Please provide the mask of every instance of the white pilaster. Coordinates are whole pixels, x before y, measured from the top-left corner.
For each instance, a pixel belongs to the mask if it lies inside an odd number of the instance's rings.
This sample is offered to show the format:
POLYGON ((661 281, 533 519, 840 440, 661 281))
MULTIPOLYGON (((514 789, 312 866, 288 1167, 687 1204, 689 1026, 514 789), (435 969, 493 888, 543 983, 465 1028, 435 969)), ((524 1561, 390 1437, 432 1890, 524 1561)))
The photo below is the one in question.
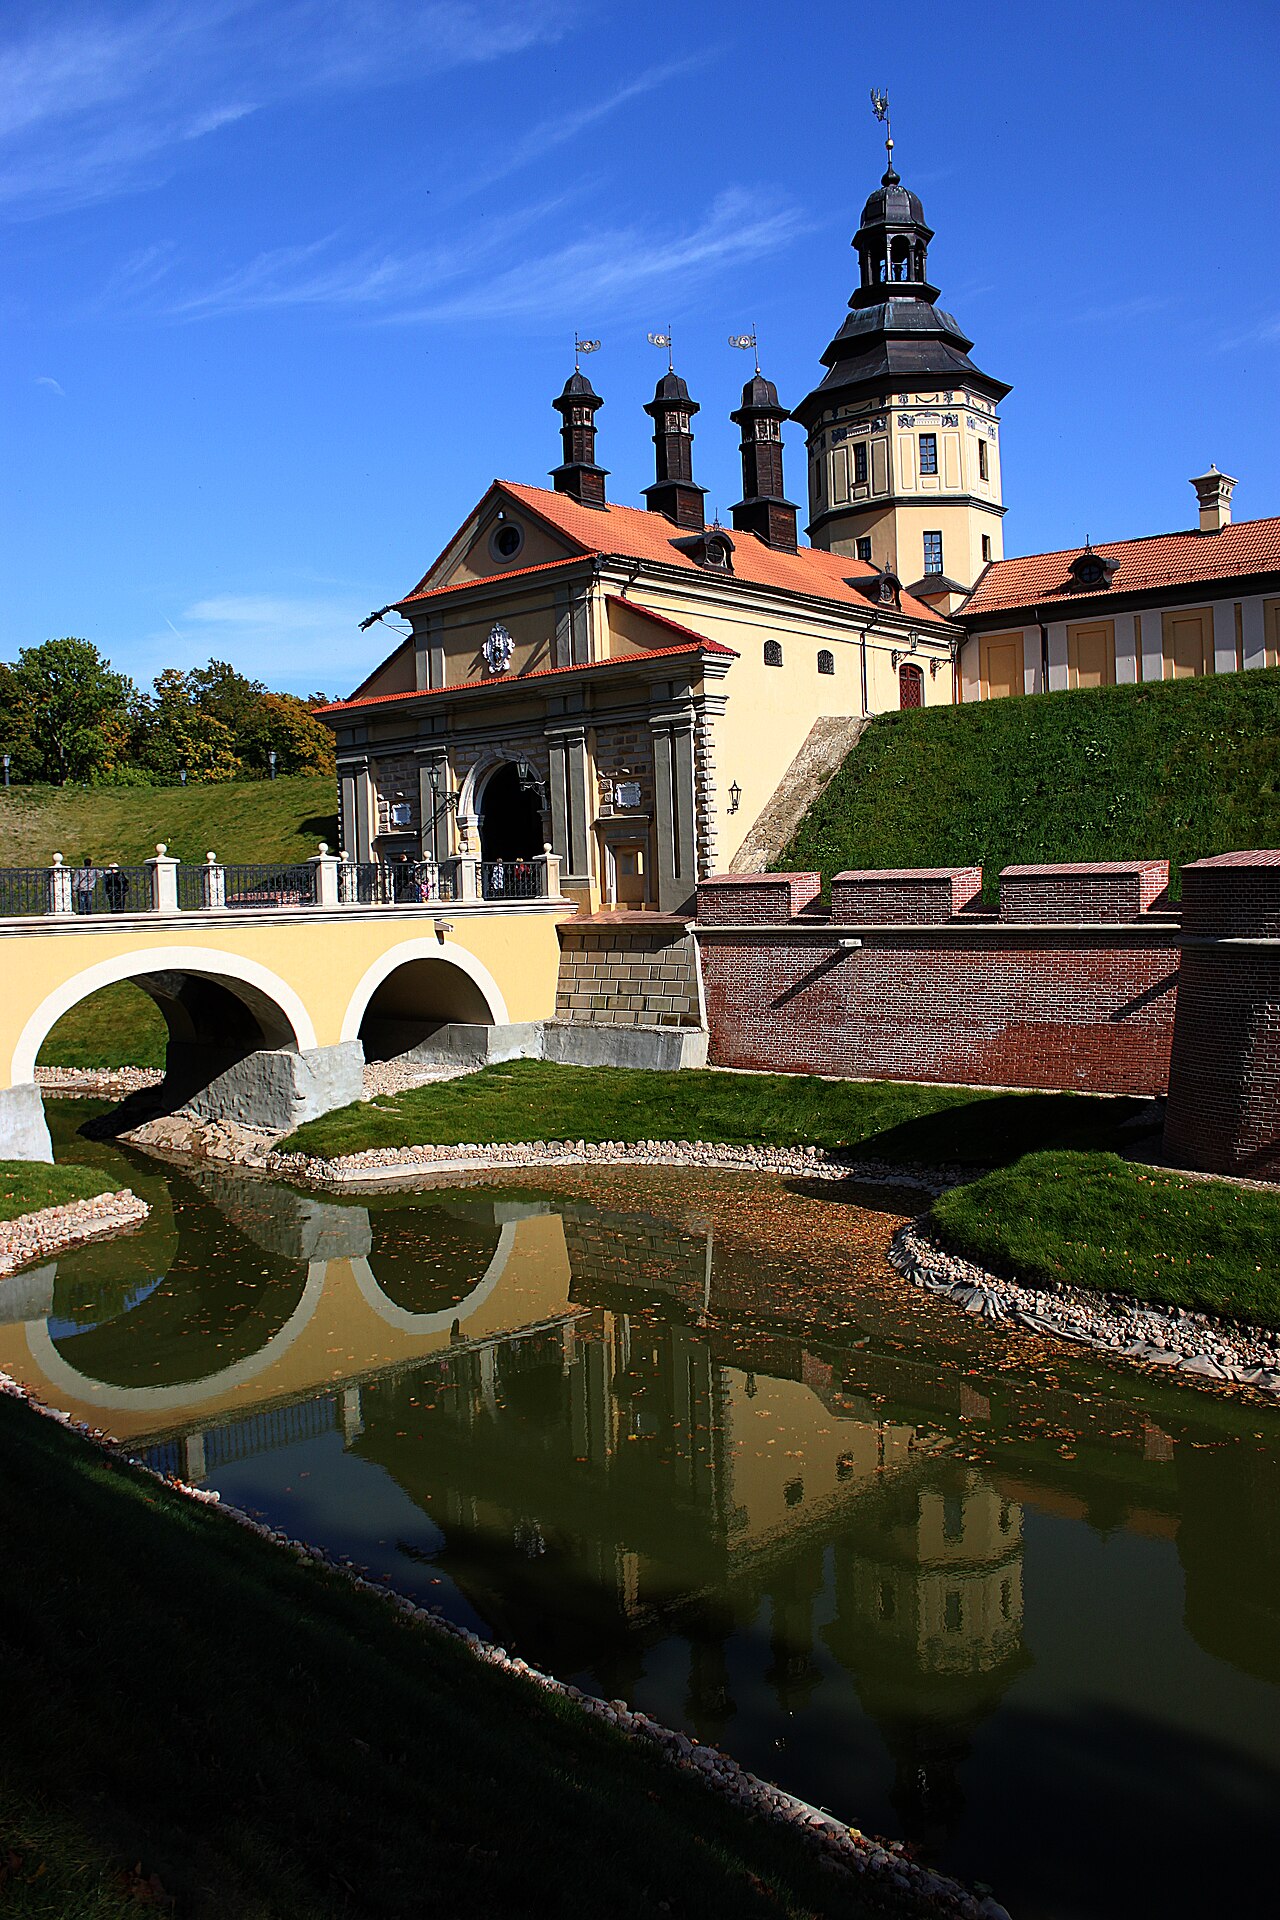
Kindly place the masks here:
POLYGON ((1039 626, 1031 626, 1023 629, 1023 662, 1024 694, 1029 695, 1044 692, 1040 637, 1039 626))
POLYGON ((1214 665, 1214 673, 1224 673, 1236 671, 1236 657, 1235 603, 1229 600, 1216 600, 1212 606, 1214 665))
POLYGON ((1264 602, 1261 596, 1251 596, 1242 602, 1243 648, 1243 665, 1245 669, 1260 668, 1266 665, 1266 647, 1264 602))
POLYGON ((1065 690, 1068 685, 1068 650, 1066 622, 1053 622, 1048 627, 1049 675, 1049 690, 1065 690))
POLYGON ((1141 677, 1144 683, 1160 682, 1163 678, 1163 631, 1160 611, 1148 611, 1134 617, 1140 630, 1141 677))
POLYGON ((1139 629, 1139 615, 1121 613, 1116 615, 1114 623, 1115 639, 1115 670, 1116 684, 1135 684, 1140 676, 1139 666, 1141 641, 1139 629))

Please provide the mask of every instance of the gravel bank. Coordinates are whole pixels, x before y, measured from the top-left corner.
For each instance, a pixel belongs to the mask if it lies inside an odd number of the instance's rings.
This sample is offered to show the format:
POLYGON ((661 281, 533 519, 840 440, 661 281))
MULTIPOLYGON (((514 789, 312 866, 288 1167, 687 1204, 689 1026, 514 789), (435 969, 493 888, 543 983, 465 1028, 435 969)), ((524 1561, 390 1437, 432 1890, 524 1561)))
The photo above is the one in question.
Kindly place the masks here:
POLYGON ((57 1097, 119 1099, 137 1091, 159 1085, 165 1076, 161 1070, 124 1066, 105 1069, 62 1067, 36 1067, 36 1082, 44 1093, 57 1097))
POLYGON ((73 1246, 140 1223, 148 1217, 150 1207, 128 1189, 121 1190, 26 1214, 0 1224, 0 1278, 73 1246))
POLYGON ((887 1255, 895 1268, 916 1285, 951 1299, 968 1313, 1088 1346, 1137 1364, 1180 1371, 1202 1381, 1249 1386, 1280 1397, 1280 1335, 1195 1313, 1169 1309, 1083 1289, 1040 1290, 996 1275, 938 1246, 917 1222, 899 1230, 887 1255))
MULTIPOLYGON (((724 1794, 752 1816, 794 1829, 798 1842, 821 1851, 835 1871, 842 1872, 885 1913, 915 1920, 1010 1920, 1007 1910, 991 1897, 980 1897, 949 1877, 915 1863, 900 1843, 871 1837, 745 1770, 728 1755, 666 1727, 620 1700, 603 1701, 534 1667, 500 1647, 371 1579, 351 1560, 336 1560, 320 1549, 267 1526, 220 1499, 218 1493, 170 1479, 164 1483, 183 1497, 218 1508, 231 1520, 303 1562, 326 1566, 415 1623, 464 1645, 477 1660, 569 1700, 585 1714, 604 1721, 624 1737, 652 1743, 669 1763, 699 1776, 711 1790, 724 1794)), ((108 1437, 31 1398, 13 1378, 0 1371, 0 1391, 24 1401, 37 1414, 54 1419, 104 1451, 116 1451, 108 1437)))

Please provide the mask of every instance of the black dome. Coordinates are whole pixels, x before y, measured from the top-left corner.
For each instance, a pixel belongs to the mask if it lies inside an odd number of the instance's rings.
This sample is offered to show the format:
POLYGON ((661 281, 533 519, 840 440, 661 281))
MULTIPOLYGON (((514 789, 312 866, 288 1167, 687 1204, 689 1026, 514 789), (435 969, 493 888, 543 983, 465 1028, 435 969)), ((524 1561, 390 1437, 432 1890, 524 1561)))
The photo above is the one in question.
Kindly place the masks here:
POLYGON ((688 403, 690 397, 686 383, 681 376, 670 370, 660 378, 655 390, 654 401, 668 401, 688 403))
POLYGON ((779 404, 776 386, 757 371, 753 377, 745 383, 742 392, 742 405, 744 409, 778 408, 779 404))
POLYGON ((580 369, 576 369, 566 381, 559 398, 561 400, 583 399, 602 404, 595 393, 587 376, 580 369))
POLYGON ((882 225, 925 225, 922 204, 917 195, 902 186, 896 174, 886 175, 882 185, 869 196, 863 208, 860 223, 862 227, 882 225))

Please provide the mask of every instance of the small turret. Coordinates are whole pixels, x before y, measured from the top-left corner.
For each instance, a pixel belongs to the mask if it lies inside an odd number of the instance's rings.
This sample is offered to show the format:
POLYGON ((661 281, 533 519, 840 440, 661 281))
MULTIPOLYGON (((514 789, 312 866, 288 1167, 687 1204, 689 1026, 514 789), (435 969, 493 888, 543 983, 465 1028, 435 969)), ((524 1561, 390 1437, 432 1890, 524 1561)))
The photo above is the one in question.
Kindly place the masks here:
POLYGON ((576 367, 552 405, 562 416, 563 463, 551 471, 554 488, 588 505, 605 506, 605 481, 607 473, 595 460, 595 414, 604 403, 580 369, 576 367))
POLYGON ((705 488, 695 485, 692 475, 692 446, 691 417, 699 411, 699 404, 691 400, 685 381, 670 368, 658 382, 653 400, 643 409, 655 422, 656 482, 644 489, 647 510, 665 515, 681 528, 701 530, 705 527, 705 488))
POLYGON ((784 498, 782 424, 790 415, 779 403, 775 386, 757 371, 744 386, 741 407, 729 416, 740 429, 744 497, 730 509, 735 530, 752 532, 766 544, 781 551, 797 550, 797 506, 784 498))

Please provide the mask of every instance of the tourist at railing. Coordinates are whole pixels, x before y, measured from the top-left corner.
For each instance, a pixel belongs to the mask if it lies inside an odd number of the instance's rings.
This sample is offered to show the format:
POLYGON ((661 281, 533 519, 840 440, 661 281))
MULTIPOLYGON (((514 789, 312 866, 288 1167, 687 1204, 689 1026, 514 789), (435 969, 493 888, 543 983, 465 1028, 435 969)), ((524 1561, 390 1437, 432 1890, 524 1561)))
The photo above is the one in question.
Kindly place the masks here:
POLYGON ((109 911, 114 912, 124 911, 127 905, 130 888, 129 876, 119 868, 119 864, 112 861, 103 878, 103 889, 107 899, 109 911))
POLYGON ((93 864, 90 855, 85 854, 81 866, 73 873, 72 884, 73 910, 80 914, 90 914, 93 910, 94 893, 100 876, 93 864))

